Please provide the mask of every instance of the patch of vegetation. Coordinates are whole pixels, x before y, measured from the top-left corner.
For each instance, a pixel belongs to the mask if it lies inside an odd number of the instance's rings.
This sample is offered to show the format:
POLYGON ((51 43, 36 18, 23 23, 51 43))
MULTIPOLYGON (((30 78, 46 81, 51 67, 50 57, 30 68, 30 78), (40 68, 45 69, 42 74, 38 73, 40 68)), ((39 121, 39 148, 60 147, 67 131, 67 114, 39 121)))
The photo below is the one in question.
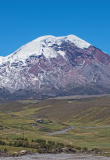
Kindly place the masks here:
MULTIPOLYGON (((29 150, 33 149, 35 151, 39 149, 42 149, 38 152, 47 152, 42 150, 44 148, 51 150, 53 149, 53 152, 57 152, 54 148, 71 148, 76 151, 93 151, 94 147, 105 152, 110 152, 110 128, 84 128, 87 127, 91 127, 110 126, 110 97, 97 97, 95 98, 77 99, 73 100, 67 99, 51 99, 43 100, 38 102, 34 101, 35 102, 30 101, 18 102, 11 102, 5 103, 0 105, 0 149, 7 148, 8 152, 12 152, 9 150, 18 150, 18 152, 20 148, 28 148, 29 150), (50 132, 54 132, 65 129, 71 126, 76 127, 65 134, 61 134, 51 136, 45 135, 50 132), (42 139, 47 142, 41 142, 39 143, 34 140, 42 139), (36 122, 39 120, 40 118, 41 122, 36 122), (54 147, 52 149, 52 144, 54 147)), ((95 148, 94 152, 98 152, 95 148)), ((62 150, 57 151, 59 152, 62 150)))
MULTIPOLYGON (((42 153, 59 153, 63 152, 68 153, 75 153, 79 150, 84 152, 88 152, 88 151, 90 152, 87 147, 83 147, 83 148, 71 145, 66 145, 63 143, 61 143, 53 141, 49 140, 51 141, 47 141, 43 139, 33 139, 30 141, 28 141, 27 137, 26 140, 17 140, 20 138, 18 138, 15 140, 10 142, 9 140, 7 143, 4 144, 8 146, 19 147, 26 148, 31 149, 29 148, 33 149, 37 149, 37 152, 42 153)), ((101 153, 101 151, 99 149, 95 148, 94 148, 90 151, 96 153, 101 153)), ((5 147, 3 151, 5 152, 8 152, 8 149, 6 148, 5 147)))
POLYGON ((0 140, 0 145, 5 145, 5 142, 2 140, 0 140))

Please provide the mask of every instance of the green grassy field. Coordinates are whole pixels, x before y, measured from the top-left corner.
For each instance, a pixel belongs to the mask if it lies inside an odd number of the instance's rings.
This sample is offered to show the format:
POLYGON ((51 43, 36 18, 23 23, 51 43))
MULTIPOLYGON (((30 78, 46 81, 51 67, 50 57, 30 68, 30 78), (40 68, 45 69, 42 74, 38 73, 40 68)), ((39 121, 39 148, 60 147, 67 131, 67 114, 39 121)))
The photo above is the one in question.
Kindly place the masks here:
MULTIPOLYGON (((23 137, 27 137, 29 140, 41 138, 39 139, 51 140, 56 142, 60 142, 66 144, 75 145, 73 146, 89 147, 87 149, 98 148, 105 152, 110 152, 110 128, 91 128, 87 129, 81 127, 104 126, 110 126, 110 99, 109 95, 104 97, 89 98, 77 99, 49 99, 40 101, 30 100, 11 102, 5 103, 0 105, 0 138, 5 141, 10 141, 18 137, 23 137), (70 126, 75 126, 75 128, 71 130, 66 134, 55 135, 51 136, 46 135, 46 133, 54 132, 60 130, 62 130, 70 126), (38 119, 42 119, 42 123, 37 122, 38 119)), ((20 150, 20 148, 14 147, 7 147, 10 152, 20 150)), ((0 149, 6 146, 0 145, 0 149)))

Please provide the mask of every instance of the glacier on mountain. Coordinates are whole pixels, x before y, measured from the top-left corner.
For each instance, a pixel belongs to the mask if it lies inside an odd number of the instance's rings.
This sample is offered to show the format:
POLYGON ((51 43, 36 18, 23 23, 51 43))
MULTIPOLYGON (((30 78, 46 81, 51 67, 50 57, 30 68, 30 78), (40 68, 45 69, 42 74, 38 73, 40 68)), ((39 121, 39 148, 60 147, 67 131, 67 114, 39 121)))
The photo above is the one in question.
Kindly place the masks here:
POLYGON ((77 47, 83 49, 83 48, 87 48, 91 45, 90 44, 83 40, 73 35, 64 36, 60 37, 56 37, 52 36, 48 35, 50 36, 43 36, 36 39, 32 41, 21 47, 13 53, 5 57, 0 57, 0 64, 8 62, 11 63, 20 61, 25 62, 26 59, 30 57, 28 56, 34 55, 38 56, 43 54, 47 59, 50 58, 56 58, 58 55, 59 54, 64 57, 65 53, 62 51, 60 51, 60 47, 58 52, 54 50, 53 51, 52 45, 56 44, 59 45, 63 42, 61 41, 66 41, 64 42, 70 41, 70 42, 75 44, 77 47))

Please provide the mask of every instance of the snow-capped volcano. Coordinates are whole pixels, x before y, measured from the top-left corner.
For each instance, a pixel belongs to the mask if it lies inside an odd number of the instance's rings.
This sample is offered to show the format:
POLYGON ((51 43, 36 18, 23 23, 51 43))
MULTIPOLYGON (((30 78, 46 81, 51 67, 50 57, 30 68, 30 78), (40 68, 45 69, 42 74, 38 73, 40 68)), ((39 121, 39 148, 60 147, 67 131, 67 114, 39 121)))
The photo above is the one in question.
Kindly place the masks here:
POLYGON ((84 48, 88 48, 90 45, 90 44, 83 40, 73 35, 68 35, 70 36, 61 37, 47 36, 43 36, 36 39, 28 43, 20 48, 10 55, 6 57, 0 57, 0 64, 5 63, 8 61, 11 63, 14 62, 20 61, 25 62, 27 58, 30 58, 28 57, 33 55, 36 56, 44 55, 47 58, 55 58, 60 54, 61 56, 65 56, 65 53, 62 51, 60 51, 60 47, 59 46, 59 51, 55 51, 53 48, 54 45, 58 45, 61 46, 59 45, 63 42, 62 41, 74 43, 76 46, 82 49, 84 48))
POLYGON ((50 36, 46 36, 40 37, 32 41, 21 47, 13 53, 5 57, 0 57, 0 86, 1 90, 7 90, 11 96, 25 96, 30 97, 34 97, 55 96, 61 95, 82 94, 90 94, 109 93, 110 91, 109 84, 110 86, 110 56, 93 46, 87 42, 73 35, 69 35, 67 36, 58 37, 50 36))

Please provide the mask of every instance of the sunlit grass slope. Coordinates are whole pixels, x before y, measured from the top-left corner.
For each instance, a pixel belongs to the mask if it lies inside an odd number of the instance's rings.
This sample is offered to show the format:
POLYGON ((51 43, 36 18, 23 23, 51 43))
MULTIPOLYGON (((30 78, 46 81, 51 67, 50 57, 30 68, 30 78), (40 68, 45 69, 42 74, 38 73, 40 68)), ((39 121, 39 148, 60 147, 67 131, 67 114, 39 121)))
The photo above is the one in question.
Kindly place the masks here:
POLYGON ((110 152, 110 128, 92 128, 87 129, 82 127, 103 126, 110 126, 110 99, 109 95, 104 97, 87 98, 79 99, 50 99, 38 101, 36 100, 30 100, 11 102, 5 103, 0 105, 0 138, 4 139, 5 141, 9 140, 13 140, 13 138, 20 137, 24 136, 31 140, 32 139, 39 138, 48 140, 52 140, 66 144, 70 144, 78 146, 92 148, 96 147, 103 150, 103 151, 110 152), (75 128, 71 130, 66 134, 57 135, 51 136, 46 135, 46 133, 54 132, 60 130, 62 130, 70 126, 75 126, 75 128), (38 122, 39 119, 42 119, 41 123, 38 122))

